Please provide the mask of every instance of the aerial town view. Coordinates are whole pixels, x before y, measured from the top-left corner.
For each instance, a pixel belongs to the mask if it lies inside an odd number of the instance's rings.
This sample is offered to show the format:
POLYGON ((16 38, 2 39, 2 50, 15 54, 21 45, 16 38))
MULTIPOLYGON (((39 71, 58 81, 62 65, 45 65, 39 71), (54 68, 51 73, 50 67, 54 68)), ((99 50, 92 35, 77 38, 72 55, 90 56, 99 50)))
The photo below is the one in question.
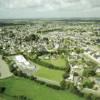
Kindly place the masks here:
POLYGON ((47 0, 37 0, 40 2, 35 2, 36 0, 21 0, 23 1, 18 0, 12 1, 14 0, 0 0, 0 59, 0 100, 100 100, 100 13, 99 15, 100 9, 100 2, 97 0, 86 0, 88 1, 82 0, 51 0, 51 2, 47 0), (80 11, 75 15, 69 12, 69 16, 64 15, 67 5, 70 9, 77 5, 80 7, 83 5, 83 8, 75 8, 72 12, 76 9, 83 9, 84 14, 80 11), (28 15, 30 10, 30 14, 32 9, 36 11, 45 14, 41 15, 34 12, 34 14, 30 16, 28 15), (60 9, 64 10, 63 11, 60 16, 60 13, 55 13, 60 9), (84 8, 84 4, 90 4, 88 8, 84 8), (91 7, 93 12, 89 11, 91 7), (89 15, 84 12, 88 11, 89 15), (43 10, 47 8, 47 12, 43 10), (23 12, 20 10, 26 10, 23 12), (62 9, 62 4, 64 8, 62 9), (56 17, 59 15, 60 17, 56 17), (56 12, 54 13, 50 12, 56 12))

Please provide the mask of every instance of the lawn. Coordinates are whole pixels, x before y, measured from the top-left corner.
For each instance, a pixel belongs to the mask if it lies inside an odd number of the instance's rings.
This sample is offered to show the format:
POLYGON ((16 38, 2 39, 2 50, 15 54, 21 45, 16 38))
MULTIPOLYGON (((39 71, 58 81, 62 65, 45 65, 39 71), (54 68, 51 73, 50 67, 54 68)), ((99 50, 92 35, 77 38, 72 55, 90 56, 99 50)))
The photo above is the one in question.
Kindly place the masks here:
POLYGON ((47 68, 37 64, 34 64, 37 66, 38 70, 32 74, 39 77, 45 78, 49 80, 60 82, 62 80, 62 76, 64 73, 64 71, 61 71, 53 69, 47 68))
POLYGON ((53 69, 51 69, 45 66, 40 65, 36 63, 30 61, 30 63, 34 66, 35 65, 36 66, 38 70, 35 72, 33 72, 33 75, 39 77, 49 80, 56 81, 56 82, 60 82, 62 79, 62 77, 64 73, 64 71, 53 69))
POLYGON ((53 59, 52 58, 48 59, 42 59, 42 61, 46 62, 53 65, 61 68, 65 68, 66 66, 66 61, 64 57, 58 56, 57 58, 53 59))
POLYGON ((0 81, 0 85, 4 86, 6 87, 6 91, 5 92, 6 96, 2 96, 4 97, 2 98, 6 97, 5 98, 4 100, 15 100, 7 97, 10 96, 10 97, 13 96, 23 95, 26 96, 32 100, 86 100, 68 91, 57 90, 53 89, 50 88, 45 86, 46 85, 41 85, 37 83, 36 83, 33 81, 23 78, 16 77, 12 77, 12 78, 1 80, 0 81))

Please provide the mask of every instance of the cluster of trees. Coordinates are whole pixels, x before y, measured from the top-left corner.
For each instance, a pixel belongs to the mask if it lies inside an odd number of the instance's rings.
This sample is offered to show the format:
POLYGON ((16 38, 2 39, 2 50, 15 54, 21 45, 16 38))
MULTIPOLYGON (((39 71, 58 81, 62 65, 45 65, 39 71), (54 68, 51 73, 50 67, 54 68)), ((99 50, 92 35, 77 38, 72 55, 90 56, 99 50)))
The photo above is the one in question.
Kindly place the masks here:
POLYGON ((60 28, 56 28, 54 29, 50 29, 42 30, 38 30, 37 33, 46 33, 56 31, 62 31, 62 29, 60 28))
POLYGON ((82 82, 84 83, 82 84, 85 89, 85 87, 89 88, 93 88, 93 87, 95 83, 95 82, 88 79, 86 79, 82 82))
POLYGON ((31 34, 31 35, 25 37, 24 40, 28 42, 33 40, 34 41, 38 41, 39 37, 39 36, 35 34, 31 34))
MULTIPOLYGON (((94 95, 91 93, 83 93, 77 89, 77 87, 73 84, 75 83, 67 82, 64 80, 62 80, 60 84, 62 89, 66 90, 67 89, 72 92, 82 97, 84 97, 88 100, 100 100, 100 97, 98 97, 94 95)), ((89 80, 87 83, 87 81, 83 84, 89 87, 92 87, 93 86, 93 82, 89 82, 89 80)))
POLYGON ((94 95, 91 93, 85 93, 84 96, 87 100, 100 100, 100 97, 98 97, 94 95))
POLYGON ((74 84, 73 82, 69 82, 64 80, 62 80, 60 84, 62 89, 66 90, 67 89, 72 92, 81 96, 83 96, 83 95, 77 88, 74 84))
POLYGON ((93 69, 86 68, 85 70, 84 68, 83 75, 83 76, 87 77, 91 76, 95 76, 96 74, 95 70, 93 69))
POLYGON ((63 75, 63 79, 65 79, 69 77, 70 71, 71 69, 69 64, 68 63, 65 69, 65 73, 63 75))
POLYGON ((60 85, 62 89, 66 89, 66 85, 67 85, 65 80, 62 80, 60 83, 60 85))
POLYGON ((84 50, 80 48, 75 48, 76 53, 79 54, 84 52, 84 50))

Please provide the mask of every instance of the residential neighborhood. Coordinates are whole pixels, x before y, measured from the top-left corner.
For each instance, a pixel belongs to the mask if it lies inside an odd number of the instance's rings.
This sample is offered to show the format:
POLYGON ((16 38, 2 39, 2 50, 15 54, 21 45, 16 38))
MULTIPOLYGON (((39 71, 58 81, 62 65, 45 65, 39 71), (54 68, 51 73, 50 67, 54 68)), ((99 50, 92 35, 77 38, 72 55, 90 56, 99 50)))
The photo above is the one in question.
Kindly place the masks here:
MULTIPOLYGON (((30 80, 35 82, 35 84, 41 84, 46 86, 50 88, 59 89, 63 90, 63 92, 67 90, 77 93, 78 95, 82 95, 87 98, 91 98, 86 100, 99 100, 100 98, 100 22, 94 21, 84 21, 86 20, 75 22, 77 21, 69 21, 57 20, 59 21, 51 20, 52 21, 46 20, 32 20, 32 22, 27 22, 29 23, 23 22, 23 23, 19 21, 17 24, 15 20, 13 21, 15 22, 8 24, 10 25, 3 23, 0 25, 0 79, 6 79, 4 80, 11 78, 12 80, 18 78, 23 78, 23 76, 25 80, 30 80)), ((32 99, 26 99, 29 100, 34 100, 32 99)))

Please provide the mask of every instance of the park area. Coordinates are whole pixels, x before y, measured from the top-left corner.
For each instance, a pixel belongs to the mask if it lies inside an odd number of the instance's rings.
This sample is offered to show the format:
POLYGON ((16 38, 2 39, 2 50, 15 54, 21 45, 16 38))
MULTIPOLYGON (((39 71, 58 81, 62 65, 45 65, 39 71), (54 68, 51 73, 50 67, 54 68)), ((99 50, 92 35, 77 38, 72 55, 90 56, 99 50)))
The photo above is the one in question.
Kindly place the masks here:
MULTIPOLYGON (((53 84, 53 82, 57 83, 60 83, 63 79, 63 74, 65 73, 64 70, 58 70, 53 68, 49 68, 46 64, 44 65, 38 64, 38 62, 36 63, 27 59, 24 57, 25 61, 26 61, 30 63, 29 67, 26 66, 28 65, 25 66, 27 70, 29 69, 30 65, 33 66, 35 66, 36 67, 32 73, 32 75, 39 78, 39 79, 43 79, 42 80, 51 82, 51 80, 53 84)), ((14 60, 16 56, 13 56, 8 58, 12 59, 14 62, 14 60)), ((22 61, 21 64, 25 65, 22 61)), ((24 70, 23 68, 22 72, 24 70)), ((20 65, 19 68, 21 67, 20 65)), ((31 70, 31 69, 30 68, 30 70, 31 70)), ((28 72, 29 74, 29 71, 28 72)))
POLYGON ((20 99, 15 99, 14 96, 23 96, 21 95, 28 97, 29 99, 30 100, 85 100, 85 99, 78 96, 66 90, 62 91, 63 90, 56 90, 48 87, 44 85, 40 85, 40 84, 35 82, 28 79, 16 77, 10 77, 12 78, 4 79, 0 80, 0 86, 2 86, 6 87, 6 89, 4 93, 4 95, 1 95, 0 93, 0 99, 3 100, 18 100, 20 99))
POLYGON ((54 81, 60 83, 60 81, 64 78, 62 77, 64 73, 64 71, 57 70, 48 68, 44 66, 34 63, 34 65, 39 69, 37 71, 33 73, 34 76, 39 77, 45 78, 45 79, 54 81))
POLYGON ((48 64, 52 64, 54 66, 61 68, 65 68, 66 66, 66 62, 65 58, 60 55, 55 58, 43 59, 41 59, 42 61, 48 63, 48 64))

